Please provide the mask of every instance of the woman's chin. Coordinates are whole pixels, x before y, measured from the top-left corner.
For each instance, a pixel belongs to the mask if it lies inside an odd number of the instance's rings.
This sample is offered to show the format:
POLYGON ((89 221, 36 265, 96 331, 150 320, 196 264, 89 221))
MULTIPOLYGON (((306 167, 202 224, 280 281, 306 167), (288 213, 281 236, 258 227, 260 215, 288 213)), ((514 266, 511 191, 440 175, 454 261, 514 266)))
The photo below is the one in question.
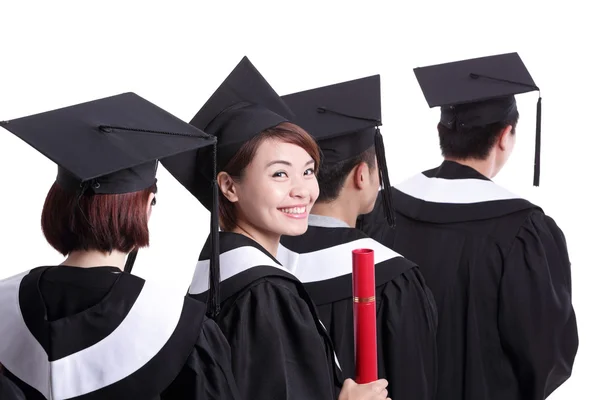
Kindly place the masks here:
POLYGON ((282 231, 281 235, 284 236, 298 236, 302 235, 306 232, 308 228, 308 224, 307 221, 304 223, 298 223, 290 224, 283 228, 282 231))

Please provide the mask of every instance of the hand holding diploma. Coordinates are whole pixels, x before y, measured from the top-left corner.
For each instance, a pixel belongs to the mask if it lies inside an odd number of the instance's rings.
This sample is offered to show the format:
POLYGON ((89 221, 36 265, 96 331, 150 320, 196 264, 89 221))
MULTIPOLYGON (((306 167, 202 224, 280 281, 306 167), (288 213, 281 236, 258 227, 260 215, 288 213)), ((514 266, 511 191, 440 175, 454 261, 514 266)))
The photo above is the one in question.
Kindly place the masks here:
POLYGON ((384 378, 367 384, 358 384, 351 379, 346 379, 341 390, 338 400, 392 400, 387 396, 388 392, 387 389, 388 382, 384 378))

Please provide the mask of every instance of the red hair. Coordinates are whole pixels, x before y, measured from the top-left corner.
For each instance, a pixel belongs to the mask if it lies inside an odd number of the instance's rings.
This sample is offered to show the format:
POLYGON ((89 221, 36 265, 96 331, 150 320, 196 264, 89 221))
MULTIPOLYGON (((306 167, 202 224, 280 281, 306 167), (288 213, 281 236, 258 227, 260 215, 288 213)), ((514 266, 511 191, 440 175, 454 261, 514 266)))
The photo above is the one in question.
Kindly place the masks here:
MULTIPOLYGON (((260 145, 266 140, 270 139, 296 145, 304 149, 315 162, 315 173, 317 173, 320 162, 320 150, 318 145, 312 137, 302 128, 294 124, 288 122, 284 122, 272 128, 267 129, 244 144, 232 158, 223 170, 233 177, 237 178, 241 177, 245 169, 252 161, 260 145)), ((231 231, 236 225, 237 217, 235 211, 235 206, 219 190, 219 219, 221 227, 225 231, 231 231)))
POLYGON ((156 192, 156 185, 137 192, 122 194, 84 194, 80 199, 78 193, 63 189, 56 181, 49 191, 44 204, 41 219, 42 230, 49 244, 64 256, 76 250, 96 250, 109 253, 115 250, 126 253, 138 248, 149 246, 147 203, 150 194, 156 192))

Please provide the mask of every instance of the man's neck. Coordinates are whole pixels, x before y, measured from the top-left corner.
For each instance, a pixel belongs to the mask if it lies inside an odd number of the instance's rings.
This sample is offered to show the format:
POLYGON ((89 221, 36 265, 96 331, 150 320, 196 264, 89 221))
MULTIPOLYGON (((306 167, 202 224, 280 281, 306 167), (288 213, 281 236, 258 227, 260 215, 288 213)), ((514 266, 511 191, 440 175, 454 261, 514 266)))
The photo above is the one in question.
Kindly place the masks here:
POLYGON ((489 179, 491 179, 494 175, 494 164, 492 159, 488 157, 486 160, 468 159, 463 159, 445 158, 446 161, 452 161, 469 167, 475 170, 489 179))
POLYGON ((335 218, 344 222, 349 226, 355 228, 356 226, 356 221, 359 215, 355 210, 354 212, 354 207, 347 206, 340 201, 336 200, 331 202, 325 203, 316 203, 311 210, 311 214, 335 218))

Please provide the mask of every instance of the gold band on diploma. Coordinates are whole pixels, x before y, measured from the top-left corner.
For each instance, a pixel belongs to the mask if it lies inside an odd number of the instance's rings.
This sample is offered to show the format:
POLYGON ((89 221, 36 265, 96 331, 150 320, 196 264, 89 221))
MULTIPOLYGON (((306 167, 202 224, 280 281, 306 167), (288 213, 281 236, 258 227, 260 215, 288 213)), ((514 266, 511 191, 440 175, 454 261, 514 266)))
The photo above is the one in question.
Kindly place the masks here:
POLYGON ((374 302, 375 300, 375 296, 370 296, 372 297, 354 297, 354 302, 357 303, 367 303, 374 302))

